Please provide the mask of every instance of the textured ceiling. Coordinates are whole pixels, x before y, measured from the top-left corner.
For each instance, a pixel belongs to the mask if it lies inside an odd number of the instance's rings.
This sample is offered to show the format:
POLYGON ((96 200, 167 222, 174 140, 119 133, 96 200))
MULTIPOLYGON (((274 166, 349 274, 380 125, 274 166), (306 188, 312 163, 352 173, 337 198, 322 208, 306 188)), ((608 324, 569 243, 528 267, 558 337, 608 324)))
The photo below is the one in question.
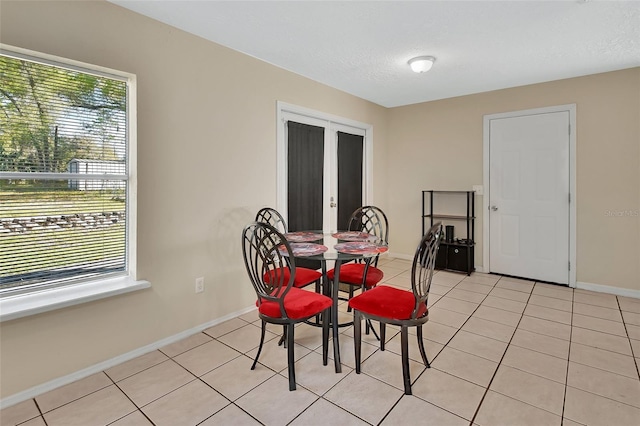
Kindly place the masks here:
POLYGON ((288 1, 148 1, 111 0, 111 2, 285 69, 386 107, 392 107, 572 77, 640 66, 640 1, 407 1, 288 1), (414 74, 407 65, 409 58, 429 54, 437 58, 431 72, 414 74))

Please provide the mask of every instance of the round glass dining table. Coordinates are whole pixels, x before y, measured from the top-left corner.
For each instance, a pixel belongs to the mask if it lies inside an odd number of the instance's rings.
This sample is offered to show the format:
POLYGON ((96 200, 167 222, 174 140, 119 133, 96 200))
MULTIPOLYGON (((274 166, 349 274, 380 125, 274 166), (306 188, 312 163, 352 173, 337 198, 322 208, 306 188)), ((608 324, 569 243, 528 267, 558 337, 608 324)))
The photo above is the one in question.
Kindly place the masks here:
POLYGON ((377 237, 368 233, 353 231, 344 231, 330 232, 315 230, 291 232, 284 235, 291 247, 295 258, 320 261, 322 269, 322 293, 332 298, 333 303, 330 316, 330 320, 333 336, 334 360, 336 373, 341 373, 341 367, 338 333, 339 325, 338 320, 339 278, 340 268, 343 263, 358 259, 370 259, 388 250, 388 246, 377 237), (327 262, 334 262, 334 281, 327 280, 327 262))

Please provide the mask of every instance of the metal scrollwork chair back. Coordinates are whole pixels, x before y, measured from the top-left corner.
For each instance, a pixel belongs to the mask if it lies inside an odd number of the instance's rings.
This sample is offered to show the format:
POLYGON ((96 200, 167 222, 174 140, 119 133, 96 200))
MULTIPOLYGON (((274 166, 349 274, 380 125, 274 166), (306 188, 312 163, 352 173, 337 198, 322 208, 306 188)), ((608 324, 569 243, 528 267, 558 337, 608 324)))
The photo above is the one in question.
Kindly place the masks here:
POLYGON ((359 375, 361 368, 361 324, 362 318, 380 322, 381 340, 380 349, 384 350, 384 337, 386 324, 400 326, 401 332, 401 352, 404 388, 407 395, 411 395, 411 382, 409 370, 408 345, 408 327, 416 326, 418 345, 425 367, 430 367, 424 346, 422 326, 428 321, 428 297, 435 266, 435 261, 442 236, 442 223, 435 223, 421 240, 413 259, 411 280, 412 290, 410 291, 389 286, 381 285, 354 297, 349 301, 349 305, 354 311, 354 336, 356 371, 359 375))
POLYGON ((329 311, 332 304, 331 298, 314 292, 303 290, 295 286, 296 268, 292 250, 290 245, 279 231, 267 223, 253 222, 244 228, 242 234, 242 249, 245 267, 257 297, 256 303, 261 324, 261 337, 257 353, 251 368, 255 369, 263 346, 267 323, 283 325, 285 331, 288 363, 289 389, 296 390, 294 350, 294 334, 295 324, 305 321, 312 317, 321 316, 322 323, 323 364, 327 366, 329 326, 329 311))

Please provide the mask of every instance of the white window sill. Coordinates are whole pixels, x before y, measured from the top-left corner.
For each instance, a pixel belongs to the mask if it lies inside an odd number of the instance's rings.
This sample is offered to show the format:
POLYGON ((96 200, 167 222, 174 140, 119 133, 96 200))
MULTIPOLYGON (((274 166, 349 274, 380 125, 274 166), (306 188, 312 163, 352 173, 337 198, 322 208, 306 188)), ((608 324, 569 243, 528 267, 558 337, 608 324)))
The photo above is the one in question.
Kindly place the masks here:
POLYGON ((95 281, 88 283, 56 288, 7 297, 0 299, 0 322, 11 320, 88 302, 151 287, 148 281, 137 281, 129 277, 120 277, 95 281))

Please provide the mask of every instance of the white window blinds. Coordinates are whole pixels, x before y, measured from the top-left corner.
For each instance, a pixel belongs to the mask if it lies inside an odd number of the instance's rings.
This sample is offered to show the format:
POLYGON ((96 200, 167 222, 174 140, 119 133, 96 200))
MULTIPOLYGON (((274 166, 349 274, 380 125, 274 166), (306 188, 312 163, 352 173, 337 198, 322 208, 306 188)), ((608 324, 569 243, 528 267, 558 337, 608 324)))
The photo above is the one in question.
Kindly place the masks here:
POLYGON ((127 272, 127 200, 129 173, 128 163, 127 79, 31 59, 0 50, 0 296, 19 291, 84 281, 97 277, 127 272))

